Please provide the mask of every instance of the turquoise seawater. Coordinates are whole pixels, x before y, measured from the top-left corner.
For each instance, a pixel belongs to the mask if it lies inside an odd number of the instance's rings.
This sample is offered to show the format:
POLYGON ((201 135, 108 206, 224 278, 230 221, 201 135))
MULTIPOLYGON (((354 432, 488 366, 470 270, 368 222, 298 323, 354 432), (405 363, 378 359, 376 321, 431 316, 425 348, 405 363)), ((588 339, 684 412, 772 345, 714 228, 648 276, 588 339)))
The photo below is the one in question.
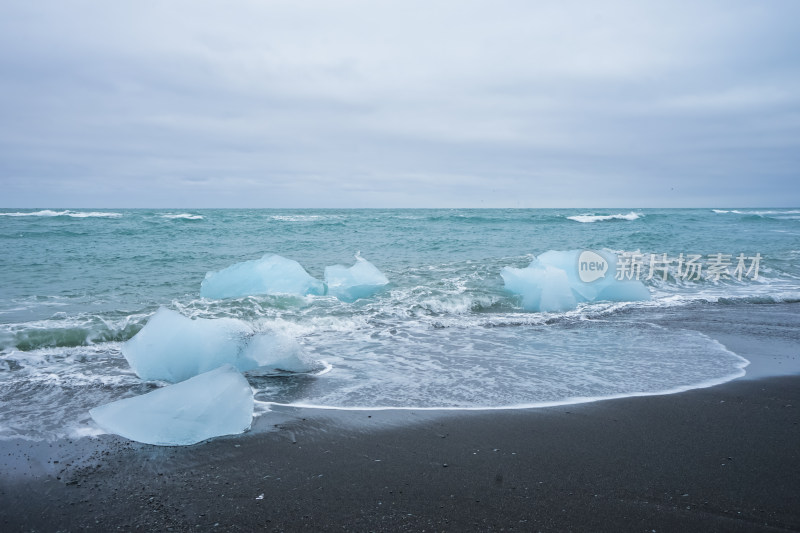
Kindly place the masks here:
POLYGON ((681 390, 727 381, 743 374, 747 362, 713 338, 692 328, 691 316, 699 307, 739 318, 743 306, 792 304, 800 301, 800 209, 428 210, 123 210, 7 209, 0 211, 0 404, 0 437, 48 438, 92 432, 88 408, 162 386, 139 380, 121 354, 121 344, 137 333, 161 305, 193 318, 238 317, 258 331, 277 330, 293 336, 311 357, 327 362, 330 371, 310 374, 248 375, 260 401, 341 408, 484 408, 533 406, 681 390), (653 297, 647 302, 594 302, 563 313, 524 312, 519 297, 506 291, 500 273, 504 266, 522 268, 543 251, 575 249, 641 253, 645 263, 640 277, 653 297), (297 261, 313 276, 321 280, 326 265, 352 265, 357 252, 386 274, 391 284, 373 296, 347 303, 330 296, 274 295, 215 300, 200 298, 200 284, 206 273, 272 253, 297 261), (705 266, 718 254, 730 255, 732 273, 741 253, 749 270, 758 255, 758 269, 734 278, 688 280, 675 275, 646 279, 649 254, 671 258, 696 254, 705 266), (670 321, 654 318, 669 309, 670 321))

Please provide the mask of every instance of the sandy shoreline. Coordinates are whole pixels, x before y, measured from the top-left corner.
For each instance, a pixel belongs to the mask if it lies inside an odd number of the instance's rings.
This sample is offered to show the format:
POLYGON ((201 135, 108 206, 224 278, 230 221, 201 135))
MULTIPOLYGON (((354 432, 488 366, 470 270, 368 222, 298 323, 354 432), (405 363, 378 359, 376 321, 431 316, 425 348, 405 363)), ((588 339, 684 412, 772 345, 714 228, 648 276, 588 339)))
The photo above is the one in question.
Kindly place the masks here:
POLYGON ((4 531, 155 530, 163 531, 344 530, 476 531, 497 530, 763 531, 800 530, 800 376, 735 381, 715 387, 671 395, 623 399, 531 410, 455 413, 282 410, 258 419, 257 430, 243 436, 217 439, 191 447, 164 448, 135 444, 113 436, 51 443, 2 442, 3 474, 0 484, 0 525, 4 531))

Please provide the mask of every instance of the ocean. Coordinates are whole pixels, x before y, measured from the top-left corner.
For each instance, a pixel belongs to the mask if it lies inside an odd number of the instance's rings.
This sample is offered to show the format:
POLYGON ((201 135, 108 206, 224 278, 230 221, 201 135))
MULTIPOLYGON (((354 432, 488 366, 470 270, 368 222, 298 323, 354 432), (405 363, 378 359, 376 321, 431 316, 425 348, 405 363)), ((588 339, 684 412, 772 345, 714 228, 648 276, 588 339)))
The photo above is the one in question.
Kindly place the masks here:
POLYGON ((122 344, 136 335, 161 306, 193 318, 238 318, 257 331, 276 331, 292 336, 309 356, 325 363, 324 370, 305 373, 246 373, 263 413, 277 405, 346 409, 474 409, 529 408, 631 396, 676 392, 725 382, 744 376, 753 369, 735 341, 737 332, 749 328, 769 332, 787 354, 797 353, 800 292, 800 209, 267 209, 129 210, 3 209, 0 220, 0 438, 43 440, 99 434, 87 410, 102 404, 154 390, 165 383, 141 381, 121 354, 122 344), (537 256, 551 250, 601 251, 641 259, 641 270, 619 273, 641 279, 652 297, 644 302, 580 302, 575 309, 552 312, 525 311, 518 295, 504 289, 503 267, 524 268, 537 256), (353 265, 357 253, 384 273, 391 283, 374 295, 348 303, 332 296, 267 295, 215 300, 199 296, 205 273, 264 256, 273 253, 299 262, 311 276, 322 280, 326 265, 353 265), (699 271, 685 271, 690 258, 699 271))

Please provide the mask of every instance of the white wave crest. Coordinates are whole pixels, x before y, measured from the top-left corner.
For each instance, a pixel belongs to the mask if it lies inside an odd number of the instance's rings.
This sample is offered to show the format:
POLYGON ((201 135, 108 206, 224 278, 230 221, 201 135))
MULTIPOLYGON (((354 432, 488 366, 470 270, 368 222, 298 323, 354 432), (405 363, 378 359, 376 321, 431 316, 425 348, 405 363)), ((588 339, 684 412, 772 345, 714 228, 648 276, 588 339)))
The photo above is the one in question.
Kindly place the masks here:
POLYGON ((641 218, 643 215, 633 212, 625 214, 601 215, 587 214, 571 216, 567 217, 568 219, 582 223, 591 223, 600 221, 623 220, 632 221, 641 218))
POLYGON ((65 210, 61 211, 55 211, 47 209, 43 210, 26 212, 8 212, 0 213, 0 216, 21 217, 26 217, 30 216, 37 217, 54 217, 65 216, 75 218, 118 218, 123 216, 122 213, 112 212, 98 212, 76 211, 65 210))
POLYGON ((67 212, 65 215, 74 218, 118 218, 123 216, 122 213, 112 212, 67 212))
POLYGON ((294 215, 272 215, 268 217, 270 220, 282 222, 304 222, 327 221, 333 221, 342 220, 344 217, 340 215, 311 215, 298 214, 294 215))
POLYGON ((800 214, 800 210, 795 209, 779 210, 745 210, 747 211, 732 209, 734 210, 712 209, 714 213, 722 214, 729 213, 743 215, 770 216, 778 215, 776 216, 795 215, 800 214))
POLYGON ((181 213, 177 214, 165 214, 161 215, 161 218, 170 219, 195 220, 201 220, 204 218, 202 215, 187 213, 181 213))

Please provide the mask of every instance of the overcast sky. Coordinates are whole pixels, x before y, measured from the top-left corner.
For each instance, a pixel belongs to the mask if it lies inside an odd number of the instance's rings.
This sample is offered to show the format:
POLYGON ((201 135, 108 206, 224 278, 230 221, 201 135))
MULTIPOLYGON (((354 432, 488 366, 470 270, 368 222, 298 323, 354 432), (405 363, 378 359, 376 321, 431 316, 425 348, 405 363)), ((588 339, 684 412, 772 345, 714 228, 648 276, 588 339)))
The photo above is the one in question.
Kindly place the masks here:
POLYGON ((800 206, 800 1, 419 1, 145 1, 1 0, 0 5, 0 207, 583 207, 800 206))

